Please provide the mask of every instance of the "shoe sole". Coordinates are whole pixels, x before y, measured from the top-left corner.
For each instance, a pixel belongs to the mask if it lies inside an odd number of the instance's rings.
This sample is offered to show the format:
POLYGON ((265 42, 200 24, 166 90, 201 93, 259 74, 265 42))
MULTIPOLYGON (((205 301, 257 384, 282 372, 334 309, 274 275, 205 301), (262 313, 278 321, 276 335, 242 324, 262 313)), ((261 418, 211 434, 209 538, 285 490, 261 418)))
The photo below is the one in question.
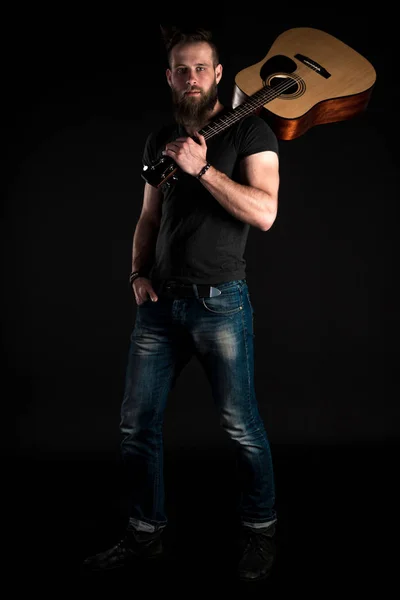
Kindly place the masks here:
POLYGON ((266 579, 270 576, 272 569, 270 569, 265 573, 255 578, 250 578, 243 576, 239 575, 238 577, 240 581, 248 583, 253 583, 265 580, 266 579))

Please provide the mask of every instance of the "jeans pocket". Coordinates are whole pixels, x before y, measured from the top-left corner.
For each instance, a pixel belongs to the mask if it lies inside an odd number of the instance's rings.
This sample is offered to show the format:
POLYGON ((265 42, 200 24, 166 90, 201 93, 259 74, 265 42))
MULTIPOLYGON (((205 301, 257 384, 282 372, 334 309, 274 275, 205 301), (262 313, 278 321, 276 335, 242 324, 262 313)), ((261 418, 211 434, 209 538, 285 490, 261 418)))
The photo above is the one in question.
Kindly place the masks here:
POLYGON ((137 308, 142 308, 144 306, 149 304, 151 299, 149 298, 148 298, 141 303, 139 304, 136 304, 137 308))
POLYGON ((222 291, 221 295, 209 298, 204 298, 200 299, 205 309, 209 312, 220 315, 232 315, 239 312, 243 309, 243 301, 241 291, 237 288, 222 291))

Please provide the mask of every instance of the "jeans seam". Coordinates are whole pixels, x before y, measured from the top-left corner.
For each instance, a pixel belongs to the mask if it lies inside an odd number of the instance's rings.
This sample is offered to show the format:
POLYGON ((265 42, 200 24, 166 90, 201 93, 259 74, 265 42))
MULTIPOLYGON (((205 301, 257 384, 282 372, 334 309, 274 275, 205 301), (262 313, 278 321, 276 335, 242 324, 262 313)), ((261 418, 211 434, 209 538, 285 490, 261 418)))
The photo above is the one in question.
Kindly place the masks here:
POLYGON ((205 299, 203 297, 202 299, 202 304, 207 311, 213 314, 219 315, 222 316, 230 316, 234 314, 236 314, 242 310, 243 306, 241 303, 239 307, 229 311, 216 311, 209 308, 205 303, 205 299))
MULTIPOLYGON (((249 356, 247 338, 248 331, 246 325, 245 315, 245 311, 242 311, 242 320, 244 340, 246 356, 246 363, 247 385, 247 402, 249 406, 252 422, 253 423, 255 422, 255 418, 253 410, 253 404, 250 400, 251 390, 251 379, 249 369, 249 356)), ((243 299, 242 286, 240 289, 241 301, 243 306, 244 302, 243 299)), ((254 432, 259 433, 260 431, 259 426, 254 432)))
MULTIPOLYGON (((156 521, 156 515, 159 511, 159 507, 157 501, 159 497, 160 479, 159 456, 160 458, 159 448, 156 444, 156 469, 155 484, 153 490, 153 504, 155 513, 153 516, 156 521)), ((160 390, 159 397, 158 395, 159 400, 157 406, 157 423, 159 420, 160 399, 164 396, 163 395, 160 390)), ((162 391, 167 387, 166 383, 162 391)), ((161 444, 162 442, 162 436, 161 438, 161 444)))

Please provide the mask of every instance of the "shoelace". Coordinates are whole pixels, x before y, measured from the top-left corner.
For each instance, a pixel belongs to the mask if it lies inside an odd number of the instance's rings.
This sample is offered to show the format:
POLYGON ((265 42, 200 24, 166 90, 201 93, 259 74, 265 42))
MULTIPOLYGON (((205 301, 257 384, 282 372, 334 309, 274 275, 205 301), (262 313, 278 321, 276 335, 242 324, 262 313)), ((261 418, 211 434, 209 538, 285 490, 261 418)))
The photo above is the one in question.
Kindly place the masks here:
POLYGON ((126 536, 117 543, 114 549, 117 554, 120 555, 124 554, 128 549, 129 552, 130 546, 129 548, 129 543, 126 536))

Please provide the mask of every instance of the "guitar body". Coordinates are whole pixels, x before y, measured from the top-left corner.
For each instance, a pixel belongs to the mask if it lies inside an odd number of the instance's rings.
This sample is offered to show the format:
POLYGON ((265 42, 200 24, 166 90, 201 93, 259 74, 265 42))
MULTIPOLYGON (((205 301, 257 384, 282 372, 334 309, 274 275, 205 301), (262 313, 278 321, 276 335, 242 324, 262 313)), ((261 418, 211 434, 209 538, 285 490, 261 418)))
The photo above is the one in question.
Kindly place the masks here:
MULTIPOLYGON (((349 119, 362 112, 367 107, 376 78, 375 70, 367 60, 348 46, 331 35, 313 28, 296 28, 285 31, 277 38, 263 60, 237 73, 236 77, 231 112, 223 117, 217 116, 199 132, 208 140, 247 115, 255 113, 265 116, 279 140, 290 140, 298 137, 315 125, 349 119)), ((178 177, 179 170, 173 159, 161 156, 151 164, 142 166, 142 177, 148 183, 158 188, 164 185, 170 186, 178 177)))
POLYGON ((298 137, 315 125, 350 119, 362 112, 367 107, 376 78, 375 70, 369 61, 347 45, 331 35, 317 29, 301 27, 285 31, 277 37, 266 56, 261 61, 238 72, 236 76, 232 103, 234 110, 263 87, 280 89, 279 94, 257 110, 270 124, 279 139, 290 140, 298 137))

